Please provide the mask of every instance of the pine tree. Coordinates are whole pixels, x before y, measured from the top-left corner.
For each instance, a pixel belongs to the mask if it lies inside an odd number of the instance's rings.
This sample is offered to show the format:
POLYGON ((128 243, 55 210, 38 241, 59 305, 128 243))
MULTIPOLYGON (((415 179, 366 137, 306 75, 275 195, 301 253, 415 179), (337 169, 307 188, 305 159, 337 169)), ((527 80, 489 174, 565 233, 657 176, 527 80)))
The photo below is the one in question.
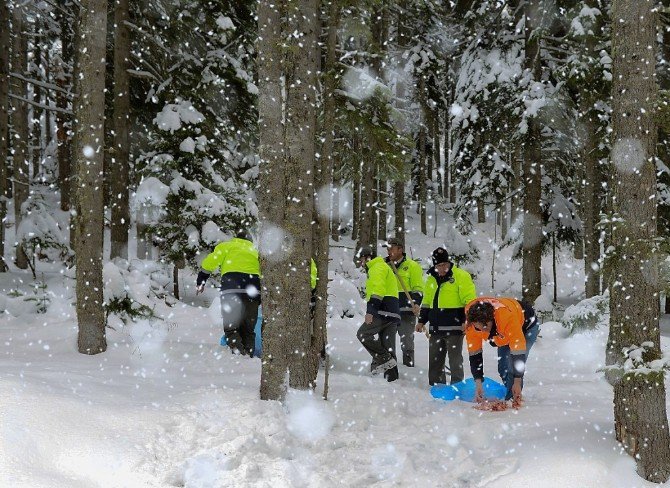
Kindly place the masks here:
POLYGON ((259 187, 259 215, 261 223, 261 267, 263 274, 262 298, 264 321, 263 342, 263 362, 260 390, 261 399, 283 399, 287 371, 290 386, 303 389, 313 386, 312 370, 306 360, 311 342, 309 318, 310 282, 310 259, 312 255, 313 179, 315 150, 316 88, 319 52, 318 37, 320 30, 317 0, 307 0, 274 2, 260 0, 258 14, 259 33, 258 56, 259 88, 259 125, 261 168, 259 187), (281 242, 270 242, 273 237, 281 242), (272 250, 276 243, 280 249, 272 250))
POLYGON ((8 267, 5 261, 5 231, 4 222, 7 214, 8 178, 7 172, 9 155, 9 94, 10 90, 9 69, 10 37, 10 13, 8 0, 0 0, 0 7, 0 272, 6 272, 8 267))
POLYGON ((655 73, 657 15, 654 0, 643 0, 632 2, 614 0, 612 6, 612 48, 613 56, 612 117, 613 139, 612 160, 614 170, 613 209, 617 218, 613 238, 615 249, 610 302, 610 333, 608 343, 608 358, 618 374, 614 389, 614 410, 616 438, 636 461, 638 474, 650 482, 665 483, 670 477, 670 445, 663 369, 656 366, 661 358, 659 322, 657 225, 655 160, 657 137, 657 125, 654 114, 658 91, 655 73))
POLYGON ((104 141, 104 119, 105 59, 107 15, 107 2, 103 0, 81 0, 78 44, 78 71, 80 78, 77 84, 77 91, 80 96, 76 98, 75 119, 76 142, 73 153, 77 159, 76 212, 75 231, 77 318, 79 328, 78 351, 84 354, 97 354, 106 350, 105 314, 104 309, 102 270, 103 236, 103 197, 102 184, 104 141))

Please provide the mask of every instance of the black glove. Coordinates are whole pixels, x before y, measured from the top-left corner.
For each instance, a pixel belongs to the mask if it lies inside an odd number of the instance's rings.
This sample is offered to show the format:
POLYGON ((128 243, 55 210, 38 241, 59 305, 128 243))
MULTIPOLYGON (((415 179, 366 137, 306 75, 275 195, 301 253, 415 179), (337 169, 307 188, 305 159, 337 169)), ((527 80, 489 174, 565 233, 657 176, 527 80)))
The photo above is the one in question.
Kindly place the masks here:
POLYGON ((198 287, 205 284, 210 275, 210 273, 208 273, 202 270, 200 270, 197 277, 197 281, 196 283, 198 287))

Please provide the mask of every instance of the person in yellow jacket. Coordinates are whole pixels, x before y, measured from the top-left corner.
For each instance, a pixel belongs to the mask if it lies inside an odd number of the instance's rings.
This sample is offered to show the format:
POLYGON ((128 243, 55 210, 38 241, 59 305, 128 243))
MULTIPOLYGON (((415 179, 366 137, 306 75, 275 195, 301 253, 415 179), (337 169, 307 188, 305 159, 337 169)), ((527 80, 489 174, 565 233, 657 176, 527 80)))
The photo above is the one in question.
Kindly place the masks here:
POLYGON ((398 273, 399 304, 400 314, 400 323, 398 329, 403 357, 403 366, 414 367, 414 336, 417 317, 422 299, 424 281, 422 268, 417 262, 407 257, 401 239, 391 238, 386 242, 387 254, 386 262, 393 262, 398 273), (403 289, 403 283, 406 288, 412 300, 408 300, 403 289))
POLYGON ((197 278, 197 293, 201 293, 209 276, 219 268, 221 275, 221 282, 220 293, 224 330, 228 344, 233 353, 252 356, 255 342, 255 334, 254 329, 258 316, 258 311, 260 303, 260 270, 259 255, 247 231, 242 230, 237 233, 235 238, 217 245, 214 250, 202 261, 201 268, 197 278))
POLYGON ((395 350, 395 337, 398 325, 400 321, 397 280, 392 270, 382 257, 377 257, 373 248, 369 246, 363 246, 358 254, 360 265, 365 268, 367 273, 366 288, 366 297, 367 305, 365 318, 357 333, 357 337, 363 346, 372 356, 371 371, 374 375, 383 372, 388 382, 398 380, 398 371, 395 350))
POLYGON ((429 353, 429 385, 446 384, 445 359, 448 354, 450 373, 450 384, 461 382, 464 378, 462 350, 464 335, 463 328, 466 321, 465 306, 476 297, 476 289, 470 274, 466 271, 455 266, 450 260, 446 249, 439 247, 432 254, 433 267, 429 270, 424 287, 424 292, 419 319, 416 330, 420 332, 425 330, 425 323, 430 325, 429 353))

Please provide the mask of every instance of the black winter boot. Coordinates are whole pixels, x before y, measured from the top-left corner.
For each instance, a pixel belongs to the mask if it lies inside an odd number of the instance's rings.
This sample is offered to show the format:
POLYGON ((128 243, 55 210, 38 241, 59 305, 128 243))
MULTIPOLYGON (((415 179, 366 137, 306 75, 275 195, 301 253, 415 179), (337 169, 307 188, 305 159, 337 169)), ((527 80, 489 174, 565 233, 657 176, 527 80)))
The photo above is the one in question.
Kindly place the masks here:
POLYGON ((399 379, 399 374, 397 365, 384 373, 384 377, 386 378, 387 382, 391 382, 396 380, 399 379))
POLYGON ((409 352, 407 353, 403 353, 403 365, 409 367, 414 367, 414 354, 413 352, 409 352))

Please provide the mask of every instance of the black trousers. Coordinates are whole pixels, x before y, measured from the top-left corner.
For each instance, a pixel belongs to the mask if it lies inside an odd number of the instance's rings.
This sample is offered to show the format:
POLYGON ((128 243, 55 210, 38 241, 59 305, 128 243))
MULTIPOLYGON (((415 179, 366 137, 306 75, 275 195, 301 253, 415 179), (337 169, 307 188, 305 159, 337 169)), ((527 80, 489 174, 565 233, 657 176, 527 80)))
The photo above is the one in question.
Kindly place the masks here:
POLYGON ((256 335, 254 331, 257 319, 260 302, 257 298, 251 298, 245 293, 229 293, 222 292, 221 297, 221 307, 224 331, 229 347, 233 350, 238 350, 241 354, 253 355, 256 335))

